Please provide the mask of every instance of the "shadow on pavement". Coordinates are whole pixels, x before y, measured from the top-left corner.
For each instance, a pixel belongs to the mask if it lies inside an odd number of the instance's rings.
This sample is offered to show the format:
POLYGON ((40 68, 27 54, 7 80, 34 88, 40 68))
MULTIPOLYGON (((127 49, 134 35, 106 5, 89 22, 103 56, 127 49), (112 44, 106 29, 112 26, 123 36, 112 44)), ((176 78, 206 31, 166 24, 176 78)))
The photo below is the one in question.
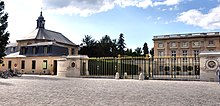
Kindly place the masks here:
POLYGON ((10 83, 0 82, 0 86, 3 85, 9 86, 13 86, 14 85, 10 83))
POLYGON ((22 79, 33 80, 68 80, 64 78, 60 78, 55 76, 51 76, 37 75, 21 75, 23 76, 18 79, 22 79))

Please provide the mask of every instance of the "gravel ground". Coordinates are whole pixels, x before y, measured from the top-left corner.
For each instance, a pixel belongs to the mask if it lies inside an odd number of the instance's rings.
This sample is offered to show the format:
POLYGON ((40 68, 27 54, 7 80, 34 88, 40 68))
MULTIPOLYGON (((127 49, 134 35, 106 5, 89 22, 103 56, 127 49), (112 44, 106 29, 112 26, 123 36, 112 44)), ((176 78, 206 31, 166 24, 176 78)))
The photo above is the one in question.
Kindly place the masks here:
POLYGON ((71 106, 75 105, 92 106, 110 106, 114 105, 127 106, 136 106, 134 105, 143 106, 183 106, 191 106, 189 105, 198 106, 220 106, 220 85, 216 82, 185 81, 176 81, 154 80, 146 80, 142 81, 136 80, 126 80, 104 79, 78 78, 61 78, 54 76, 25 75, 19 78, 0 79, 0 100, 1 106, 62 106, 71 106))

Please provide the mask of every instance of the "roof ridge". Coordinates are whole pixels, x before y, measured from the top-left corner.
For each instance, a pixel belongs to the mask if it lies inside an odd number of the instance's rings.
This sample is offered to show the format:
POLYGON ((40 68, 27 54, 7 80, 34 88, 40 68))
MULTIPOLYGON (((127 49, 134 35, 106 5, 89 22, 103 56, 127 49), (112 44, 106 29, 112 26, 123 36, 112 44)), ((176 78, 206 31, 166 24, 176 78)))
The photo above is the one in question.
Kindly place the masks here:
POLYGON ((47 29, 43 29, 51 32, 53 32, 58 33, 64 35, 62 33, 55 31, 47 29))

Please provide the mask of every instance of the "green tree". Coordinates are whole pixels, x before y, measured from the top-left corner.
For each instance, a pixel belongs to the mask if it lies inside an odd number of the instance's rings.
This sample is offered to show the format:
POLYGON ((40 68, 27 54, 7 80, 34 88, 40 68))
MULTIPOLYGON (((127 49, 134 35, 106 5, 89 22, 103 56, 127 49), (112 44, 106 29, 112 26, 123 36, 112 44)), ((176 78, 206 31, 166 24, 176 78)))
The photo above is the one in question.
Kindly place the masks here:
POLYGON ((112 41, 111 49, 112 55, 113 57, 117 57, 118 53, 117 45, 117 41, 118 40, 114 39, 112 41))
POLYGON ((96 52, 99 54, 99 57, 108 57, 112 56, 112 41, 110 37, 111 36, 105 35, 104 38, 103 36, 101 40, 100 40, 98 48, 99 50, 98 51, 100 52, 96 52))
POLYGON ((82 42, 81 47, 79 51, 79 54, 86 55, 88 55, 90 57, 116 57, 117 55, 117 43, 116 39, 111 40, 110 36, 106 35, 102 37, 103 38, 99 40, 101 41, 95 41, 95 39, 94 39, 90 36, 89 35, 85 35, 85 38, 83 38, 83 44, 82 42))
POLYGON ((119 36, 118 43, 117 44, 118 48, 118 52, 120 55, 124 55, 124 51, 125 53, 124 49, 127 47, 125 46, 126 44, 125 45, 124 35, 121 33, 119 36))
POLYGON ((151 57, 154 57, 154 48, 151 48, 150 53, 151 57))
POLYGON ((136 57, 137 56, 141 56, 142 51, 140 47, 137 47, 134 52, 135 52, 136 57))
POLYGON ((125 50, 125 55, 130 56, 134 55, 132 54, 132 52, 133 54, 132 49, 128 49, 128 47, 126 51, 125 50))
POLYGON ((6 45, 8 44, 9 36, 10 35, 8 31, 6 31, 7 26, 8 28, 8 23, 7 21, 8 17, 8 13, 6 13, 4 12, 5 6, 4 1, 0 1, 0 63, 1 63, 4 61, 2 60, 5 55, 6 55, 5 53, 6 45))
POLYGON ((143 49, 144 55, 147 54, 149 54, 149 51, 148 44, 145 42, 142 49, 143 49))
POLYGON ((82 45, 90 47, 94 46, 96 42, 94 41, 96 40, 91 38, 93 37, 89 35, 85 35, 85 39, 84 37, 82 41, 84 42, 80 45, 82 45))
POLYGON ((81 44, 81 46, 79 50, 79 54, 86 55, 90 56, 88 57, 93 57, 97 55, 93 52, 96 50, 96 46, 97 44, 95 40, 96 39, 94 39, 89 35, 85 35, 85 39, 84 37, 82 41, 84 42, 81 44))

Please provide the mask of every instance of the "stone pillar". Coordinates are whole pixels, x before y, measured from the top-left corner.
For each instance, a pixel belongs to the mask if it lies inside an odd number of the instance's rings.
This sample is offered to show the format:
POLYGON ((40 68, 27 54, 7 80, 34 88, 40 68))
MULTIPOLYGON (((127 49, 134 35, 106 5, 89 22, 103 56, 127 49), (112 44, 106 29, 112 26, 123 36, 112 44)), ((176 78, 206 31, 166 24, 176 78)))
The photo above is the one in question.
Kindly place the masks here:
POLYGON ((214 82, 218 81, 218 76, 216 75, 216 71, 217 69, 220 65, 220 52, 203 52, 201 53, 200 54, 200 80, 203 81, 213 81, 211 82, 216 81, 214 82))
POLYGON ((67 60, 66 58, 60 58, 62 59, 58 59, 57 62, 57 76, 62 77, 66 77, 66 73, 67 69, 66 70, 67 66, 66 64, 65 64, 67 60))
POLYGON ((58 65, 57 72, 57 76, 64 77, 80 77, 81 75, 81 70, 84 68, 88 74, 87 70, 88 72, 88 61, 84 61, 86 65, 84 66, 85 65, 81 65, 83 64, 82 60, 86 60, 89 58, 86 56, 81 56, 79 55, 75 56, 71 55, 73 56, 67 56, 60 59, 58 59, 58 65), (85 67, 82 67, 83 66, 85 67))

